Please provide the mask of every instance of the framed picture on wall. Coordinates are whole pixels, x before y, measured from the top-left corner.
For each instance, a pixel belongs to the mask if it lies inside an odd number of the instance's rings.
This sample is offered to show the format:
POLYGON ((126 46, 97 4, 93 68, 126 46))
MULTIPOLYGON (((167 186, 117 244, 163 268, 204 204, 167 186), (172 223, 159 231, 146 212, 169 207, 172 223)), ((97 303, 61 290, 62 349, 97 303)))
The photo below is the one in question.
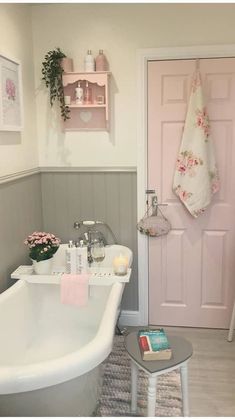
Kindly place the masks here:
POLYGON ((23 127, 23 121, 22 98, 22 87, 21 64, 17 61, 6 57, 0 54, 0 131, 21 131, 23 127))

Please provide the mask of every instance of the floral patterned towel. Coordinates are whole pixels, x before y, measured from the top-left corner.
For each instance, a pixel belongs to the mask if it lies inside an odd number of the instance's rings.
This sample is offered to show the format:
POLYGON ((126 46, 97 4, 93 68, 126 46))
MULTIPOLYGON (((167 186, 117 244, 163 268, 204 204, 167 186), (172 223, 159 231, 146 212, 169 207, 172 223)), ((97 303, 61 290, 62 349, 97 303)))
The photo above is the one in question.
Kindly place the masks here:
POLYGON ((193 79, 192 88, 180 149, 176 164, 176 167, 173 184, 173 189, 188 210, 192 216, 196 217, 205 211, 206 207, 210 204, 212 195, 219 190, 219 178, 214 155, 213 145, 210 133, 210 126, 207 111, 204 103, 202 89, 201 80, 199 71, 196 71, 193 79))

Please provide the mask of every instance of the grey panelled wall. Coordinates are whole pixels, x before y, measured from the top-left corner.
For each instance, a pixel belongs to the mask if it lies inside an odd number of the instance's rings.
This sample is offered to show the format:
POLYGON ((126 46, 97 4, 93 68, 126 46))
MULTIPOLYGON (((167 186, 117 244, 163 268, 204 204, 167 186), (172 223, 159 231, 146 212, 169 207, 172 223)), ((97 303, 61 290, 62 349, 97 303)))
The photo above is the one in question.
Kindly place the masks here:
POLYGON ((29 263, 27 248, 23 244, 24 238, 33 231, 42 228, 41 184, 40 173, 28 176, 19 179, 0 184, 0 230, 1 234, 0 247, 0 293, 14 283, 10 278, 10 273, 21 264, 29 263))
POLYGON ((28 251, 23 242, 25 237, 33 231, 42 229, 56 233, 65 243, 70 239, 77 239, 78 233, 73 228, 74 221, 82 219, 91 219, 105 221, 112 229, 120 244, 126 245, 132 249, 134 256, 133 271, 130 283, 126 285, 122 303, 122 310, 138 310, 138 285, 137 262, 137 232, 136 228, 137 216, 137 181, 135 172, 63 172, 53 173, 34 174, 0 184, 0 230, 1 234, 0 251, 0 293, 14 283, 10 278, 10 273, 20 265, 29 263, 28 251))
POLYGON ((45 230, 49 230, 53 232, 61 238, 64 243, 71 239, 77 239, 78 234, 73 228, 74 221, 83 220, 99 220, 107 222, 115 234, 119 243, 127 246, 131 248, 134 256, 133 271, 130 283, 125 288, 122 304, 122 309, 127 310, 138 310, 138 286, 137 263, 137 232, 136 228, 137 218, 137 179, 136 172, 107 172, 45 172, 41 174, 42 192, 43 225, 45 230))

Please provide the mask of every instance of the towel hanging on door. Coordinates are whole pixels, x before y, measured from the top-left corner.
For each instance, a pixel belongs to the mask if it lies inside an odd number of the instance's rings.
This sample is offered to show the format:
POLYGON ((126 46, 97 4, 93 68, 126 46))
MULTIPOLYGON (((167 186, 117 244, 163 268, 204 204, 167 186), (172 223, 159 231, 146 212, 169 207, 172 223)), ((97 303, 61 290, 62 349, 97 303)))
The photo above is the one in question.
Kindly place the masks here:
POLYGON ((193 77, 192 87, 180 149, 176 164, 176 168, 173 183, 173 190, 180 199, 192 216, 196 217, 205 211, 211 201, 213 194, 219 190, 219 179, 212 140, 210 130, 210 124, 203 96, 200 73, 198 68, 193 77))

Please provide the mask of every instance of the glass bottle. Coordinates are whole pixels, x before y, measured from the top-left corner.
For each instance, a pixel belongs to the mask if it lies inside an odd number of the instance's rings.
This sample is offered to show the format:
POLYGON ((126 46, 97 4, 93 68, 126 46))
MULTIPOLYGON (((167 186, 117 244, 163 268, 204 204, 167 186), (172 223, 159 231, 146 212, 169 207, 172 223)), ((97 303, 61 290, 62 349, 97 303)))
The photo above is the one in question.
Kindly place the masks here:
POLYGON ((106 56, 104 54, 102 49, 99 50, 99 54, 96 58, 96 71, 108 71, 108 62, 106 56))
POLYGON ((92 91, 90 87, 89 88, 89 84, 87 80, 86 83, 84 91, 84 103, 87 104, 91 104, 92 102, 92 91))

